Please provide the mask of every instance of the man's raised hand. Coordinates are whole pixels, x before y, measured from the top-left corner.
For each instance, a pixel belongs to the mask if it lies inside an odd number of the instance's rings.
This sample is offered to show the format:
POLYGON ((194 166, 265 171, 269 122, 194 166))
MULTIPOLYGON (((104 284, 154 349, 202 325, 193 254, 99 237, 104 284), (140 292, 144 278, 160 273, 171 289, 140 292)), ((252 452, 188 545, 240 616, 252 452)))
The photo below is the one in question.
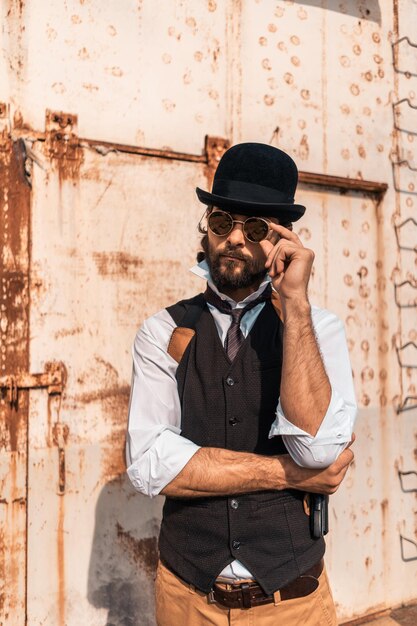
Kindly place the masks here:
POLYGON ((314 259, 314 251, 304 247, 297 235, 286 227, 271 222, 270 227, 273 232, 270 237, 260 242, 261 245, 267 257, 265 265, 272 280, 272 284, 275 289, 283 299, 307 299, 307 288, 314 259))

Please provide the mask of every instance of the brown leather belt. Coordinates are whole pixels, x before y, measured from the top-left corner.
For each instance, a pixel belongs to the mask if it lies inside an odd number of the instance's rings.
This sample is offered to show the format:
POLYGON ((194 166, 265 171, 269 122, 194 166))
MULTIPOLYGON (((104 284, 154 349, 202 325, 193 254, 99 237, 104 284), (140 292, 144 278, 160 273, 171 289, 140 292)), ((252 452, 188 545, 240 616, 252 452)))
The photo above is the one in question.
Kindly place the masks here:
POLYGON ((213 589, 209 595, 209 603, 218 603, 227 608, 237 608, 244 609, 275 602, 274 595, 278 595, 278 600, 283 601, 309 595, 318 587, 318 578, 322 572, 324 567, 324 560, 322 559, 302 575, 291 582, 279 590, 279 594, 266 595, 261 587, 255 582, 246 582, 239 584, 234 584, 222 585, 218 583, 214 583, 213 589))

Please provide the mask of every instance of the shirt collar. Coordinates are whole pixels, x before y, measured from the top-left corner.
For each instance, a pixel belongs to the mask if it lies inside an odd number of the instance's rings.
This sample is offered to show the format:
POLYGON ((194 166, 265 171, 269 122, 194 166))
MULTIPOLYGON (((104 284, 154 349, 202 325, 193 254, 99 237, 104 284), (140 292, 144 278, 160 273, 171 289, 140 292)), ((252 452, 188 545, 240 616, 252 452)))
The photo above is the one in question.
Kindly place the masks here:
POLYGON ((248 296, 243 300, 239 302, 235 302, 233 299, 219 291, 212 281, 209 268, 206 260, 205 259, 191 268, 190 271, 197 276, 207 281, 210 288, 223 300, 227 302, 231 305, 232 309, 237 308, 242 308, 257 298, 271 281, 269 275, 267 275, 257 290, 248 296))

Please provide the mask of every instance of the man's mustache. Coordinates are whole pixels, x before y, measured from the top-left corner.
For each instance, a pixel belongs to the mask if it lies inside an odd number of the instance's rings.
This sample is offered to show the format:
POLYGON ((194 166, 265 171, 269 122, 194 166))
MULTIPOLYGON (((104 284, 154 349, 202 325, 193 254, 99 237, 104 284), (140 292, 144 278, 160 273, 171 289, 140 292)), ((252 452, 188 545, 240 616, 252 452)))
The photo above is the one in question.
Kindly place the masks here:
POLYGON ((239 260, 248 261, 247 257, 237 250, 233 248, 228 248, 218 253, 218 257, 225 256, 227 256, 235 258, 239 260))

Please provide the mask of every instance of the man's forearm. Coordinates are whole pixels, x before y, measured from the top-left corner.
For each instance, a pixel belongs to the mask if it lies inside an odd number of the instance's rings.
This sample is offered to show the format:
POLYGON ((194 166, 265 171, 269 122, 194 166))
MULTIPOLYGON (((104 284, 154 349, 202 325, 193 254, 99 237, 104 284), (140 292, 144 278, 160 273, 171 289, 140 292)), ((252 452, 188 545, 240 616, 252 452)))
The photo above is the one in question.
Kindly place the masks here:
POLYGON ((351 450, 347 448, 331 466, 322 470, 312 470, 297 466, 288 454, 274 457, 207 447, 199 449, 176 477, 161 491, 163 495, 176 498, 208 497, 221 496, 267 490, 295 489, 320 493, 334 493, 342 480, 353 458, 351 450))
POLYGON ((285 484, 282 466, 278 458, 242 452, 236 452, 220 448, 203 447, 199 449, 174 480, 169 483, 162 491, 162 494, 179 498, 217 496, 285 488, 285 484))
POLYGON ((317 343, 311 318, 311 310, 307 299, 299 301, 290 301, 285 303, 284 312, 283 359, 280 394, 281 405, 286 418, 295 425, 315 437, 330 402, 331 392, 330 382, 326 373, 317 343))

